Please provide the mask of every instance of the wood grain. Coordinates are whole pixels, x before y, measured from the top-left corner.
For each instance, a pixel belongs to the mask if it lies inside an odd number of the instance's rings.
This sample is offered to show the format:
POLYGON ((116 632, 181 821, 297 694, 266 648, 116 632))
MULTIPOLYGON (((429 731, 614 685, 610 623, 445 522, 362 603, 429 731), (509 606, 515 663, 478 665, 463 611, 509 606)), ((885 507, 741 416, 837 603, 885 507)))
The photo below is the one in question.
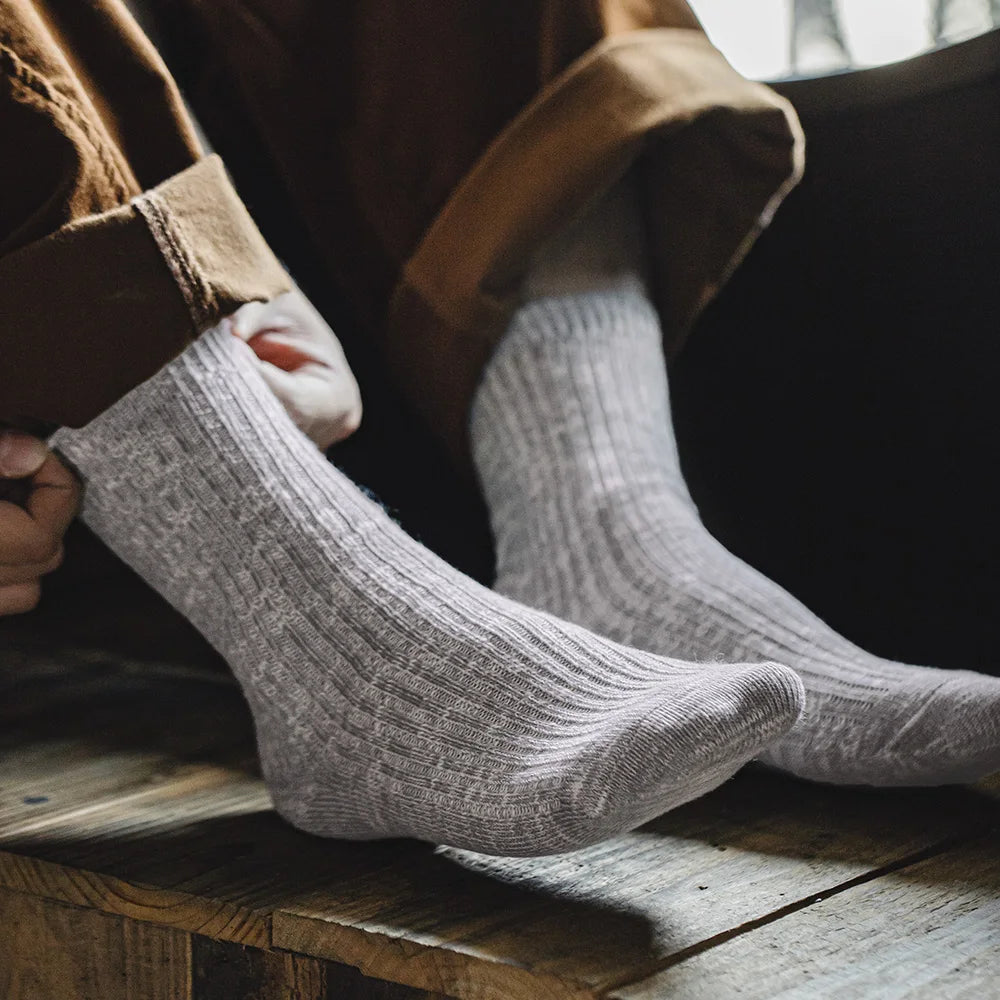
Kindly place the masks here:
POLYGON ((0 925, 5 930, 0 939, 0 997, 9 1000, 125 1000, 125 964, 121 920, 96 912, 51 905, 25 895, 0 890, 0 925))
POLYGON ((0 851, 0 885, 41 899, 66 903, 136 920, 214 936, 222 940, 253 944, 263 948, 271 942, 268 916, 230 902, 123 880, 107 875, 0 851))
POLYGON ((125 961, 125 1000, 190 1000, 191 980, 191 935, 168 927, 157 926, 132 920, 122 920, 125 961))
POLYGON ((191 979, 189 935, 171 929, 121 919, 92 910, 66 906, 0 889, 0 925, 5 929, 0 941, 0 997, 9 1000, 189 1000, 191 979))
POLYGON ((836 997, 840 1000, 974 1000, 997 996, 1000 989, 1000 864, 994 835, 978 845, 952 851, 822 900, 786 918, 739 935, 675 965, 643 983, 611 993, 615 1000, 715 1000, 723 996, 751 1000, 836 997))
POLYGON ((365 977, 355 969, 293 954, 262 950, 66 905, 0 889, 0 922, 5 932, 0 941, 0 995, 5 1000, 444 1000, 448 998, 365 977))
POLYGON ((194 935, 192 939, 193 987, 191 1000, 449 1000, 392 983, 368 979, 354 969, 287 953, 260 950, 194 935))

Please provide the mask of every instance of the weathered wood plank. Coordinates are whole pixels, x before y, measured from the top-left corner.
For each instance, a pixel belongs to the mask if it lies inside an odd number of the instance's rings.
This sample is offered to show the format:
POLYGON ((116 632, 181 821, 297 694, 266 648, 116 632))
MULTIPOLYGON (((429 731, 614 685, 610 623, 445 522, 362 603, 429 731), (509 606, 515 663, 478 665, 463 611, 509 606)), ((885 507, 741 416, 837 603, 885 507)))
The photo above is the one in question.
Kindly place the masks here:
POLYGON ((354 966, 366 975, 437 992, 465 1000, 586 1000, 596 995, 584 984, 563 981, 556 976, 506 963, 501 957, 486 961, 465 954, 459 949, 429 947, 426 941, 414 943, 405 935, 381 935, 351 927, 291 919, 284 922, 278 915, 279 939, 285 947, 311 954, 336 956, 338 961, 354 966))
POLYGON ((271 967, 271 994, 284 1000, 325 1000, 329 995, 327 973, 327 964, 319 960, 283 952, 277 952, 271 967))
MULTIPOLYGON (((269 980, 267 964, 272 957, 266 952, 231 943, 217 941, 201 936, 192 938, 192 1000, 226 1000, 239 997, 248 1000, 271 1000, 264 992, 269 980)), ((305 1000, 320 1000, 315 993, 305 1000)))
POLYGON ((125 1000, 190 1000, 191 980, 191 935, 174 929, 125 919, 122 923, 124 945, 125 975, 125 1000))
POLYGON ((286 953, 259 950, 227 942, 221 942, 195 935, 192 940, 193 985, 192 1000, 449 1000, 396 984, 364 977, 354 969, 286 953))
MULTIPOLYGON (((321 962, 326 988, 322 1000, 455 1000, 443 994, 414 989, 394 983, 373 979, 364 975, 356 968, 332 962, 321 962)), ((295 956, 297 962, 308 961, 300 956, 295 956)))
POLYGON ((0 997, 9 1000, 188 1000, 191 979, 189 935, 169 929, 122 919, 92 910, 71 907, 0 889, 0 997))
POLYGON ((0 926, 4 927, 0 940, 0 997, 10 1000, 125 1000, 125 967, 121 920, 100 913, 56 905, 0 889, 0 926))
POLYGON ((67 653, 68 665, 60 674, 57 664, 32 659, 9 661, 13 652, 4 649, 0 667, 0 834, 10 837, 20 830, 43 830, 46 821, 79 810, 98 810, 132 795, 139 802, 184 789, 184 781, 227 783, 238 773, 249 778, 255 771, 251 722, 245 705, 237 689, 213 675, 158 667, 140 670, 67 653))
POLYGON ((127 918, 212 936, 224 941, 236 941, 266 948, 270 942, 269 916, 226 901, 122 880, 111 876, 15 854, 0 852, 0 886, 44 900, 65 903, 127 918))
POLYGON ((995 831, 981 843, 964 846, 836 894, 773 923, 745 932, 676 964, 644 982, 612 992, 614 1000, 706 1000, 737 997, 741 1000, 819 1000, 833 996, 841 1000, 975 1000, 996 996, 1000 990, 1000 862, 995 831))
POLYGON ((820 788, 761 773, 745 773, 716 793, 628 835, 587 850, 548 859, 495 859, 447 849, 410 860, 402 873, 397 866, 338 885, 336 895, 319 890, 307 900, 273 914, 274 945, 353 964, 372 975, 473 1000, 488 996, 546 998, 596 996, 615 983, 638 979, 690 946, 934 846, 955 834, 971 836, 997 819, 997 805, 986 797, 959 790, 881 794, 820 788))
POLYGON ((245 769, 253 754, 251 730, 239 691, 209 675, 157 669, 146 672, 83 663, 63 673, 36 663, 34 673, 27 664, 24 681, 10 685, 0 713, 6 724, 0 731, 0 848, 0 885, 51 899, 266 947, 269 942, 268 915, 236 901, 174 889, 170 878, 129 879, 126 844, 131 836, 144 833, 143 852, 151 877, 169 852, 162 849, 170 831, 208 821, 217 823, 229 816, 270 810, 270 800, 260 781, 245 769), (152 843, 153 830, 162 838, 160 848, 152 843))

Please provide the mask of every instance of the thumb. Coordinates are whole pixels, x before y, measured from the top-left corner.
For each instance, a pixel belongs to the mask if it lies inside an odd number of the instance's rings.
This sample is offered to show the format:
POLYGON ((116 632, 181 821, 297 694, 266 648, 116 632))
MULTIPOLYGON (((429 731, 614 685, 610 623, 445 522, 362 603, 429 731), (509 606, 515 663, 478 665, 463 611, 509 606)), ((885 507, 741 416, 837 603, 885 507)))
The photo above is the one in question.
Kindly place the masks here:
POLYGON ((0 478, 19 479, 33 475, 44 463, 48 454, 48 449, 45 443, 34 436, 18 431, 0 430, 0 478))

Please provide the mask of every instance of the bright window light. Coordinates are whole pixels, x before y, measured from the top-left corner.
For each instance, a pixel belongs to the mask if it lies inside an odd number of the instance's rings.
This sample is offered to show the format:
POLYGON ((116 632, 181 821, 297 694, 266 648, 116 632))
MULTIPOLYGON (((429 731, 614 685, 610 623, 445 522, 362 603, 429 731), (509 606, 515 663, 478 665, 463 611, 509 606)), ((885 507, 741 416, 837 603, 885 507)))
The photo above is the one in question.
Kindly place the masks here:
POLYGON ((740 72, 753 79, 777 79, 793 75, 813 75, 856 67, 870 67, 909 58, 934 47, 977 35, 1000 23, 1000 0, 801 0, 797 5, 794 0, 690 0, 712 40, 740 72), (798 26, 811 26, 811 30, 799 31, 793 47, 794 7, 799 6, 798 26), (808 7, 814 12, 810 21, 808 7))

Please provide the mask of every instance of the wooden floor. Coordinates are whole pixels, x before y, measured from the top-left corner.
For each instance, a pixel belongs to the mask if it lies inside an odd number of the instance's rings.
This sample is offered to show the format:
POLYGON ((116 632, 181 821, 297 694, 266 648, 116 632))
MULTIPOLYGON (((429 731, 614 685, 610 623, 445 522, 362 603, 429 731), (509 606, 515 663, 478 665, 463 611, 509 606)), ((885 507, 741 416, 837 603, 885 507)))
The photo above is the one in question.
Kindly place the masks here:
POLYGON ((226 677, 162 666, 110 664, 97 654, 4 653, 0 658, 0 993, 3 1000, 272 1000, 459 998, 473 1000, 808 998, 987 998, 1000 996, 1000 803, 995 788, 878 794, 823 789, 762 772, 746 772, 720 791, 627 836, 585 851, 544 860, 502 860, 411 842, 337 843, 301 835, 276 818, 254 770, 251 730, 241 699, 226 677))

